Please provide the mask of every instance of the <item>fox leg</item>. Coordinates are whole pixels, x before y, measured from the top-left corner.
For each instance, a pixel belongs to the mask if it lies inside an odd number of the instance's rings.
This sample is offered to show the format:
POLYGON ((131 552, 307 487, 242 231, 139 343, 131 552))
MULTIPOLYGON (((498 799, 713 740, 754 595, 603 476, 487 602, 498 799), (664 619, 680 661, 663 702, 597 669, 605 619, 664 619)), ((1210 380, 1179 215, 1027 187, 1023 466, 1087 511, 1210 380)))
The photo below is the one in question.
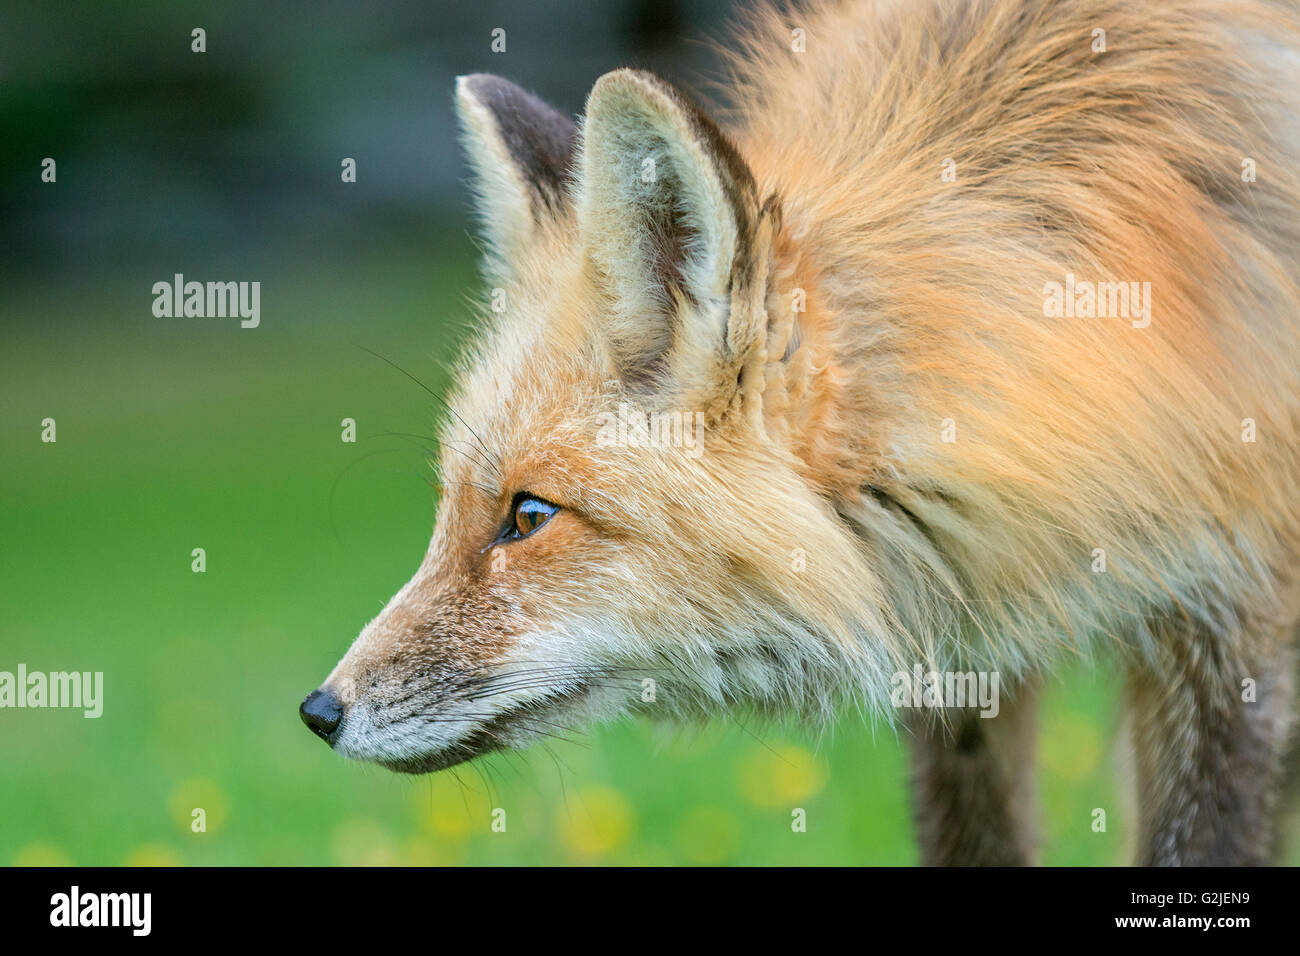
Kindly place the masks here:
POLYGON ((911 720, 914 814, 923 865, 1030 865, 1036 861, 1036 798, 1034 782, 1037 698, 1036 688, 1022 684, 1002 699, 997 717, 982 718, 976 708, 947 713, 946 727, 934 711, 921 711, 911 720))
POLYGON ((1128 692, 1131 711, 1140 818, 1138 865, 1261 865, 1270 861, 1283 755, 1287 746, 1293 711, 1294 662, 1288 627, 1245 629, 1228 640, 1203 628, 1183 623, 1166 623, 1159 631, 1160 644, 1154 660, 1131 667, 1128 692))

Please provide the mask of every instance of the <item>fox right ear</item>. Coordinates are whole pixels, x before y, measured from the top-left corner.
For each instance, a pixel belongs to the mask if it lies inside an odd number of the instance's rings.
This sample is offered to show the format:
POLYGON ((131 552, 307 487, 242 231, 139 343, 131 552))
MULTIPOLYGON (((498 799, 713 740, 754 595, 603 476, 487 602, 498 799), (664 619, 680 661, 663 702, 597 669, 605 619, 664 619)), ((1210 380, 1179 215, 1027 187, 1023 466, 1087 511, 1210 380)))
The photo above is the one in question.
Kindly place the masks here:
POLYGON ((758 202, 756 182, 746 163, 720 129, 679 91, 653 74, 622 68, 602 76, 592 89, 584 119, 577 215, 588 255, 609 289, 612 308, 602 321, 622 378, 637 388, 658 392, 661 400, 691 403, 692 407, 727 407, 743 366, 754 358, 767 322, 756 306, 762 306, 774 214, 758 202))
POLYGON ((530 243, 539 222, 561 210, 566 202, 566 186, 576 143, 576 127, 571 120, 511 82, 491 74, 473 74, 457 78, 456 105, 467 155, 474 175, 477 209, 487 246, 490 267, 499 274, 508 271, 511 258, 530 243))

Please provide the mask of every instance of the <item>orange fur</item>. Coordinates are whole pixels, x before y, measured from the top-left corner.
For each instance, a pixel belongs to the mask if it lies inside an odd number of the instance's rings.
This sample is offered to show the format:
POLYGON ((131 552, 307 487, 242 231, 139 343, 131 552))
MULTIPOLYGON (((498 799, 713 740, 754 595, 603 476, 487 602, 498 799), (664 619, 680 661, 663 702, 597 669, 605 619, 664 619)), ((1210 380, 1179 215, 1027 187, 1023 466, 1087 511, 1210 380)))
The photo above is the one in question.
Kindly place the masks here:
MULTIPOLYGON (((1291 4, 1088 0, 927 0, 760 9, 733 48, 729 122, 723 134, 669 86, 646 74, 620 70, 597 83, 568 169, 540 169, 564 138, 565 121, 492 77, 462 84, 462 113, 479 164, 514 155, 511 176, 478 174, 491 235, 503 236, 488 276, 505 298, 462 370, 445 433, 439 522, 422 572, 366 630, 331 678, 349 712, 338 749, 404 769, 430 769, 536 736, 538 721, 569 723, 631 710, 684 715, 740 706, 828 715, 847 696, 891 716, 889 674, 910 668, 1000 671, 1014 687, 1068 655, 1115 650, 1144 682, 1197 690, 1177 703, 1184 728, 1236 724, 1235 687, 1285 669, 1296 621, 1294 566, 1300 547, 1300 170, 1296 166, 1300 23, 1291 4), (702 454, 600 443, 601 421, 622 403, 652 412, 700 412, 707 423, 702 454), (1070 275, 1082 281, 1150 283, 1150 322, 1047 314, 1047 289, 1070 275), (491 543, 516 494, 527 491, 561 507, 537 534, 504 544, 491 543), (489 681, 538 671, 488 704, 464 705, 464 675, 489 681), (454 726, 412 730, 396 700, 413 694, 454 726), (507 125, 530 113, 549 131, 541 149, 507 125), (653 702, 619 681, 660 679, 653 702), (805 52, 791 50, 793 29, 804 30, 805 52)), ((1208 828, 1206 807, 1185 807, 1155 784, 1153 833, 1192 833, 1167 858, 1245 860, 1263 851, 1208 828)), ((1275 741, 1260 772, 1272 773, 1288 723, 1289 684, 1279 677, 1275 741)), ((1167 774, 1196 769, 1209 731, 1191 732, 1167 774)))

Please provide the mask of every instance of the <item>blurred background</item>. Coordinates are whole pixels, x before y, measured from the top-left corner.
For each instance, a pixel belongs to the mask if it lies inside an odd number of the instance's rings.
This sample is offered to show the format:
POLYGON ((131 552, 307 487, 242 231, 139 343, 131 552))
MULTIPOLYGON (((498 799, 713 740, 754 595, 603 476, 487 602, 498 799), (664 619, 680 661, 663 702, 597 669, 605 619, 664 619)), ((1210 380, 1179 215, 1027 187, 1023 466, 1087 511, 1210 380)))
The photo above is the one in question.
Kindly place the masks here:
MULTIPOLYGON (((904 752, 894 731, 849 711, 832 733, 730 720, 692 731, 628 722, 576 735, 573 743, 488 759, 435 777, 405 778, 340 760, 300 724, 296 707, 420 561, 436 507, 425 458, 437 415, 428 394, 365 350, 389 356, 436 391, 446 388, 446 366, 470 334, 466 298, 480 293, 451 103, 453 77, 478 70, 504 74, 572 114, 599 73, 624 64, 648 67, 698 92, 716 66, 708 43, 725 41, 728 1, 623 0, 581 3, 227 2, 215 7, 144 1, 47 4, 9 0, 0 11, 0 409, 0 669, 103 671, 104 715, 95 721, 74 710, 0 710, 0 863, 17 864, 914 863, 904 752), (244 331, 236 319, 155 319, 152 286, 180 272, 192 279, 261 282, 261 327, 244 331), (341 419, 356 419, 357 443, 341 442, 341 419), (791 832, 794 807, 807 810, 807 833, 791 832), (206 30, 206 53, 191 53, 192 29, 206 30), (356 183, 341 182, 343 158, 356 159, 356 183), (43 419, 56 419, 57 442, 41 442, 43 419), (193 548, 206 550, 206 572, 191 571, 193 548), (191 831, 194 807, 207 813, 206 832, 191 831), (44 158, 56 160, 56 181, 41 181, 44 158), (494 809, 506 810, 506 832, 491 831, 494 809), (496 28, 505 29, 505 52, 490 49, 496 28)), ((1046 863, 1111 864, 1126 860, 1135 820, 1119 793, 1114 675, 1080 668, 1053 684, 1045 702, 1041 760, 1046 863), (1092 832, 1093 808, 1107 810, 1107 832, 1092 832)))

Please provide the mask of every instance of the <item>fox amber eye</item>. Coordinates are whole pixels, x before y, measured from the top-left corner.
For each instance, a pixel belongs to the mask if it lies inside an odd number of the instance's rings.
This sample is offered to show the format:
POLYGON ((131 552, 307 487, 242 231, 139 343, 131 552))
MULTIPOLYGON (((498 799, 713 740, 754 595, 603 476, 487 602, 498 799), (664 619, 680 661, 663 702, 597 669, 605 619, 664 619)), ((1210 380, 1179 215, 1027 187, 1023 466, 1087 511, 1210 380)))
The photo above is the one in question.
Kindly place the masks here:
POLYGON ((514 515, 513 534, 517 537, 524 537, 541 527, 559 508, 539 499, 526 496, 521 496, 515 504, 514 515))

